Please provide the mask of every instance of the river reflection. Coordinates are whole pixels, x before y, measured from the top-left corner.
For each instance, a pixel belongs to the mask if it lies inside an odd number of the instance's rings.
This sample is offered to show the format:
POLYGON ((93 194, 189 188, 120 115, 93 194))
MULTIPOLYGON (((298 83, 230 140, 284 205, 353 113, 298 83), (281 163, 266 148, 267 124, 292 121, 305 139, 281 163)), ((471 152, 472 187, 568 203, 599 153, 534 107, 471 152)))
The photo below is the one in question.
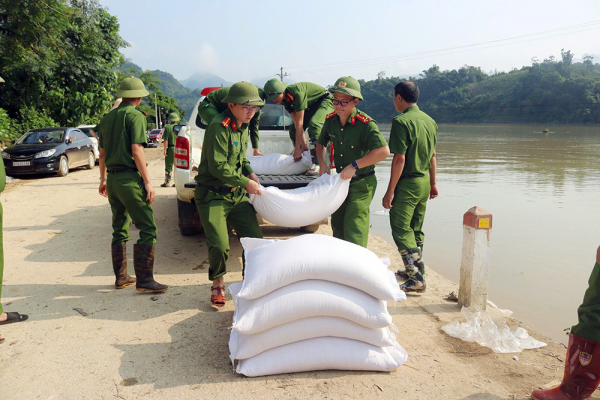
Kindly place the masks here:
MULTIPOLYGON (((534 125, 440 125, 437 150, 439 198, 429 202, 425 223, 425 261, 438 272, 458 283, 462 245, 462 215, 472 206, 480 206, 493 213, 492 248, 492 264, 490 273, 489 298, 501 307, 513 310, 516 318, 556 340, 567 342, 563 330, 576 322, 576 308, 581 302, 594 261, 595 250, 600 244, 600 218, 598 189, 600 185, 600 127, 570 126, 549 126, 549 134, 541 133, 547 127, 534 125)), ((380 215, 382 198, 387 186, 391 161, 391 156, 377 166, 378 189, 372 205, 372 231, 392 243, 388 217, 380 215)), ((389 136, 389 125, 379 125, 385 136, 389 136)))

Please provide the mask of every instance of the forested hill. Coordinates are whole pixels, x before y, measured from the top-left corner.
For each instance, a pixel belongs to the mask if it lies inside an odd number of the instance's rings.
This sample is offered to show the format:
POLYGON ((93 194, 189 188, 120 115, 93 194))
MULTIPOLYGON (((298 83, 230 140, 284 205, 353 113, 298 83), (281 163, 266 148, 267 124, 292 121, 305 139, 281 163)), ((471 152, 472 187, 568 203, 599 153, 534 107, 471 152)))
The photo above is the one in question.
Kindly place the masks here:
MULTIPOLYGON (((443 71, 436 65, 423 72, 420 77, 410 78, 419 84, 420 93, 419 107, 430 115, 439 123, 463 122, 468 123, 544 123, 577 124, 600 124, 600 64, 594 64, 592 57, 586 57, 582 63, 572 63, 573 55, 568 51, 562 53, 562 60, 556 61, 553 57, 526 67, 506 73, 485 74, 479 67, 466 66, 457 70, 443 71)), ((360 81, 364 100, 358 107, 381 123, 389 122, 396 114, 392 99, 394 86, 401 79, 384 77, 371 81, 360 81)))

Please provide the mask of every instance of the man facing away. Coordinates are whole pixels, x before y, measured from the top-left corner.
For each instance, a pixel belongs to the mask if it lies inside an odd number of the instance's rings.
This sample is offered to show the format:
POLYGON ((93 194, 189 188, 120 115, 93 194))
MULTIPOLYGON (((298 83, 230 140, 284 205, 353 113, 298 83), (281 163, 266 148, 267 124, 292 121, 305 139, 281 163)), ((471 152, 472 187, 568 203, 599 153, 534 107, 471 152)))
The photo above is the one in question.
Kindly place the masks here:
POLYGON ((116 278, 115 287, 121 289, 135 283, 139 292, 164 292, 169 287, 155 281, 153 277, 154 251, 157 234, 157 229, 151 205, 155 199, 155 193, 146 164, 143 145, 146 141, 147 118, 136 108, 149 93, 140 79, 131 77, 122 80, 116 97, 122 97, 122 103, 103 117, 98 126, 100 155, 99 159, 100 173, 99 193, 108 199, 111 206, 113 231, 111 249, 114 273, 116 278), (136 278, 129 276, 127 270, 126 244, 129 239, 130 217, 134 219, 139 232, 138 242, 134 246, 134 266, 136 278))
POLYGON ((349 76, 339 78, 329 90, 333 95, 333 104, 335 111, 327 116, 319 137, 317 147, 317 157, 319 161, 320 175, 330 172, 325 159, 325 152, 327 144, 331 141, 333 145, 335 166, 342 179, 351 179, 348 195, 342 205, 331 215, 331 223, 334 237, 339 238, 366 247, 368 243, 369 223, 370 217, 369 208, 375 192, 377 184, 374 164, 386 158, 390 153, 387 143, 379 131, 376 122, 367 115, 356 108, 359 101, 363 99, 360 90, 360 83, 355 79, 349 76))
MULTIPOLYGON (((306 129, 309 137, 309 142, 311 149, 313 164, 318 162, 315 152, 316 143, 326 117, 330 113, 334 111, 330 95, 324 87, 308 82, 303 82, 287 85, 275 77, 265 83, 264 90, 267 101, 272 101, 276 104, 282 104, 290 114, 294 124, 290 127, 289 134, 294 146, 294 161, 301 161, 303 151, 309 150, 303 130, 306 129)), ((314 166, 306 173, 310 175, 317 175, 316 166, 314 166)))
POLYGON ((171 112, 168 117, 168 125, 164 128, 163 137, 165 164, 165 180, 161 187, 169 187, 172 178, 172 174, 174 161, 174 149, 176 137, 173 130, 175 124, 180 121, 179 113, 175 112, 171 112))
POLYGON ((399 287, 406 292, 423 292, 427 289, 424 277, 425 267, 422 257, 424 234, 422 230, 428 198, 433 199, 438 196, 436 181, 436 159, 437 125, 433 119, 419 109, 417 105, 419 94, 418 86, 413 81, 402 81, 394 87, 394 102, 396 110, 401 113, 392 120, 389 144, 390 150, 394 155, 391 169, 389 185, 383 199, 383 207, 390 210, 390 222, 393 238, 402 257, 405 271, 399 270, 398 275, 408 280, 399 287))
POLYGON ((226 266, 230 250, 228 228, 228 224, 234 229, 239 238, 246 237, 262 238, 262 232, 258 223, 254 209, 245 194, 261 194, 258 177, 253 171, 246 157, 246 151, 248 143, 248 124, 264 103, 259 94, 256 86, 247 82, 240 82, 231 86, 228 95, 222 101, 228 104, 228 109, 215 117, 207 127, 202 147, 201 159, 196 178, 195 201, 207 240, 209 264, 209 280, 214 281, 211 290, 211 303, 219 308, 225 305, 224 276, 227 272, 226 266))

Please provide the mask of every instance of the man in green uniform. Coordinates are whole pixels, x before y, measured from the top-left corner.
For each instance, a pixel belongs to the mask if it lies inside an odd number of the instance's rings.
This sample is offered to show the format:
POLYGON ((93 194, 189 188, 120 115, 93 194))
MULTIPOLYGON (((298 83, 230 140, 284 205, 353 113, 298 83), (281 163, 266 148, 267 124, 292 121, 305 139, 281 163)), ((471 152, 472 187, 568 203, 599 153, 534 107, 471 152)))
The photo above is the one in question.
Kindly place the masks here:
POLYGON ((257 220, 255 212, 244 193, 260 195, 260 187, 258 179, 246 157, 246 151, 248 143, 248 124, 260 106, 265 105, 255 85, 245 82, 239 82, 232 86, 223 101, 228 104, 228 109, 213 119, 206 130, 202 148, 201 159, 196 178, 195 201, 207 240, 209 257, 209 278, 213 283, 211 295, 212 304, 219 307, 225 305, 224 278, 229 251, 228 223, 236 232, 238 237, 251 237, 262 238, 262 233, 257 220))
POLYGON ((180 121, 180 118, 177 112, 171 112, 168 117, 169 124, 164 128, 163 137, 165 164, 165 182, 160 187, 169 187, 172 178, 172 174, 174 161, 174 149, 176 137, 173 131, 173 128, 176 123, 180 121))
POLYGON ((131 77, 122 80, 116 97, 122 97, 122 103, 103 117, 98 126, 100 158, 100 180, 99 193, 108 199, 111 206, 113 234, 111 246, 113 269, 116 277, 115 286, 118 290, 134 283, 139 292, 164 292, 169 287, 158 283, 153 279, 154 247, 156 242, 157 230, 151 205, 155 198, 155 190, 152 186, 146 164, 143 145, 146 141, 146 118, 143 113, 135 109, 141 102, 142 97, 149 95, 141 79, 131 77), (134 246, 134 267, 137 280, 127 275, 126 243, 130 238, 129 233, 130 217, 134 219, 140 234, 139 240, 134 246))
MULTIPOLYGON (((0 325, 11 323, 25 321, 29 316, 15 312, 4 312, 2 305, 0 302, 0 325)), ((1 202, 0 204, 0 300, 1 296, 3 275, 4 260, 3 251, 3 210, 1 202)), ((6 175, 3 160, 0 156, 0 192, 3 192, 6 182, 6 175)), ((4 342, 5 340, 0 334, 0 344, 4 342)), ((5 82, 0 76, 0 84, 5 82)))
POLYGON ((331 217, 333 236, 362 246, 367 248, 370 216, 369 208, 375 192, 377 184, 375 173, 375 164, 386 158, 390 153, 387 143, 379 131, 376 122, 367 115, 357 109, 356 106, 363 98, 360 91, 360 83, 350 76, 339 78, 329 90, 333 95, 333 104, 335 111, 327 116, 318 139, 317 152, 321 175, 330 172, 325 159, 325 152, 327 144, 331 141, 333 145, 335 166, 342 179, 351 179, 348 196, 340 207, 331 217))
POLYGON ((597 248, 596 261, 589 280, 589 285, 581 305, 578 309, 578 324, 572 327, 568 346, 563 379, 560 386, 549 390, 534 390, 531 397, 536 400, 589 400, 600 384, 600 247, 597 248))
POLYGON ((437 125, 433 119, 419 109, 417 105, 419 90, 416 84, 410 81, 402 81, 395 86, 394 95, 394 103, 397 111, 403 113, 392 120, 389 145, 391 151, 394 155, 388 188, 383 200, 383 208, 390 209, 390 223, 394 240, 401 255, 406 271, 399 270, 398 274, 408 279, 401 287, 405 292, 424 292, 426 288, 424 276, 425 266, 422 257, 424 234, 422 230, 427 200, 438 196, 436 181, 436 159, 437 125))
MULTIPOLYGON (((275 78, 266 82, 264 89, 267 101, 272 101, 277 104, 282 104, 290 114, 294 124, 290 127, 289 133, 294 146, 294 161, 301 161, 303 151, 309 150, 304 133, 305 127, 309 137, 310 148, 314 164, 318 162, 316 155, 316 146, 318 138, 327 115, 333 112, 332 96, 326 89, 314 83, 302 82, 289 85, 275 78)), ((307 174, 312 175, 317 175, 316 167, 313 166, 307 174)))
MULTIPOLYGON (((207 94, 198 107, 198 116, 208 125, 215 117, 228 109, 228 104, 222 101, 229 95, 230 87, 222 87, 207 94)), ((258 110, 250 122, 249 127, 250 140, 252 144, 253 152, 253 156, 260 156, 262 155, 259 150, 259 128, 261 112, 258 110)), ((261 88, 257 87, 261 99, 264 100, 265 98, 264 92, 261 88)))

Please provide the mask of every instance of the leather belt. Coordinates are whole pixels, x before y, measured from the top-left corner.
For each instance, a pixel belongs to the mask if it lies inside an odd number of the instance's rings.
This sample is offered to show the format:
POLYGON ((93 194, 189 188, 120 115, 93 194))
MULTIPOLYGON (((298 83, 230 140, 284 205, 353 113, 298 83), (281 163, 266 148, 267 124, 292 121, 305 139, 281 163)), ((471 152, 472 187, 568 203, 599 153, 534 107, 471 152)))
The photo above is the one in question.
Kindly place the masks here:
POLYGON ((375 171, 365 173, 356 175, 352 177, 352 181, 356 181, 361 179, 375 174, 375 171))
POLYGON ((176 146, 174 145, 168 145, 167 147, 169 148, 174 147, 176 146))
POLYGON ((421 177, 425 175, 413 174, 407 174, 405 175, 401 175, 400 179, 405 178, 412 178, 421 177))
POLYGON ((201 185, 201 186, 205 186, 208 190, 221 194, 225 194, 233 192, 239 188, 237 187, 233 187, 217 186, 213 186, 202 184, 201 185))
POLYGON ((107 170, 108 175, 109 174, 112 174, 124 172, 138 172, 138 170, 137 169, 127 168, 126 169, 112 170, 107 170))

